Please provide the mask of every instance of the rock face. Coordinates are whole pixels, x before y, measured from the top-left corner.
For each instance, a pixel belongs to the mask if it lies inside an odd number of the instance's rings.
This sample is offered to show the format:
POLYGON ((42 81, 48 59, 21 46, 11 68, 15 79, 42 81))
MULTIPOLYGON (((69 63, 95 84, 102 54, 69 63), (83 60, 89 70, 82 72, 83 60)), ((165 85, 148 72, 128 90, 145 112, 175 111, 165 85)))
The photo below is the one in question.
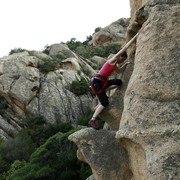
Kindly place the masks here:
POLYGON ((133 64, 129 64, 131 65, 128 65, 124 72, 124 73, 122 76, 118 74, 115 75, 114 78, 120 78, 123 82, 121 87, 110 91, 110 96, 109 98, 110 104, 100 115, 101 119, 107 123, 110 129, 116 131, 119 129, 119 125, 121 118, 124 107, 124 96, 128 83, 129 80, 131 76, 133 69, 133 64))
POLYGON ((129 169, 129 164, 127 151, 118 143, 117 139, 115 139, 115 131, 111 131, 103 130, 97 131, 91 128, 87 128, 79 131, 69 136, 69 140, 70 140, 76 143, 79 149, 77 155, 79 159, 89 164, 92 168, 92 169, 95 179, 102 180, 108 180, 129 179, 132 177, 132 173, 129 169))
POLYGON ((105 27, 100 29, 98 32, 94 33, 92 37, 92 41, 89 43, 95 46, 97 45, 101 45, 106 43, 110 43, 118 41, 124 41, 125 37, 126 28, 128 23, 128 19, 124 18, 122 18, 118 20, 105 27))
MULTIPOLYGON (((62 44, 56 44, 51 47, 49 51, 54 56, 60 52, 66 50, 66 59, 59 61, 59 66, 56 70, 47 72, 46 73, 42 72, 40 67, 42 67, 44 63, 43 59, 51 59, 51 57, 41 52, 27 52, 17 53, 0 59, 0 97, 3 97, 6 101, 9 111, 16 116, 23 117, 30 113, 39 116, 43 116, 48 123, 57 124, 63 122, 71 122, 72 124, 76 124, 77 118, 87 112, 92 103, 92 97, 89 93, 81 95, 76 95, 72 90, 71 84, 74 81, 80 80, 83 76, 88 82, 90 76, 95 73, 91 66, 87 63, 85 59, 80 58, 66 47, 62 44), (84 74, 85 70, 89 74, 84 74)), ((0 133, 1 136, 6 139, 14 133, 19 129, 19 122, 14 121, 13 117, 9 122, 0 115, 0 128, 2 133, 0 133), (13 122, 18 126, 12 126, 13 122)), ((3 103, 1 101, 0 105, 3 103)))
POLYGON ((164 2, 160 1, 146 1, 144 5, 149 8, 149 14, 148 18, 144 23, 137 39, 135 61, 134 70, 127 88, 124 100, 124 107, 119 130, 116 136, 125 146, 128 151, 134 178, 139 180, 144 179, 148 179, 152 180, 157 179, 180 179, 180 169, 178 168, 180 165, 180 147, 179 143, 180 135, 179 123, 180 101, 180 83, 179 79, 180 55, 179 48, 180 36, 178 32, 180 27, 180 14, 178 1, 168 1, 164 2))
MULTIPOLYGON (((116 138, 119 142, 128 152, 130 174, 132 173, 133 178, 129 176, 123 177, 119 175, 121 168, 112 179, 116 179, 120 180, 124 179, 145 180, 180 180, 180 129, 179 123, 180 101, 180 83, 179 79, 180 57, 180 36, 179 32, 180 26, 180 21, 179 0, 168 0, 164 1, 160 0, 131 0, 132 7, 130 24, 127 29, 127 39, 130 39, 133 35, 139 31, 139 34, 136 43, 130 49, 131 57, 134 57, 134 66, 132 75, 127 75, 127 81, 130 76, 127 88, 124 86, 125 95, 123 99, 118 89, 110 99, 112 105, 102 113, 101 117, 110 127, 110 132, 106 131, 103 136, 101 144, 99 138, 95 139, 90 134, 88 128, 76 133, 69 138, 78 145, 78 158, 88 163, 91 167, 96 180, 105 179, 112 176, 108 171, 99 171, 99 169, 104 169, 105 165, 110 163, 114 166, 113 162, 110 157, 106 162, 102 162, 100 157, 98 162, 92 158, 95 153, 100 154, 99 149, 103 151, 104 142, 109 138, 105 137, 113 130, 117 131, 116 138), (93 144, 97 144, 98 148, 89 149, 86 144, 92 140, 93 144), (134 56, 132 52, 135 52, 134 56)), ((109 149, 118 150, 112 144, 109 149)), ((102 132, 97 131, 100 138, 102 132)))
MULTIPOLYGON (((93 176, 87 179, 106 180, 180 180, 180 128, 179 124, 180 100, 180 83, 179 79, 180 57, 180 36, 179 32, 180 26, 180 0, 131 0, 131 17, 127 31, 127 41, 131 38, 138 32, 139 34, 135 43, 128 49, 128 53, 133 65, 128 66, 122 79, 124 82, 122 87, 111 94, 110 101, 110 106, 101 114, 101 118, 105 121, 108 127, 106 130, 95 131, 91 128, 85 128, 69 136, 69 140, 77 144, 78 148, 77 156, 80 160, 89 164, 93 172, 93 176)), ((46 54, 36 52, 35 54, 31 55, 27 52, 10 56, 0 59, 0 96, 4 98, 7 102, 8 107, 12 112, 22 116, 29 112, 46 117, 48 122, 55 123, 69 121, 75 122, 77 117, 91 105, 93 98, 89 95, 75 96, 70 89, 70 85, 73 80, 79 79, 82 75, 87 78, 89 77, 81 72, 82 67, 91 74, 95 73, 89 65, 96 59, 99 59, 99 65, 104 61, 98 57, 93 57, 92 62, 78 57, 73 52, 69 52, 66 46, 51 45, 47 50, 54 57, 62 57, 60 52, 67 56, 65 60, 59 59, 61 67, 56 70, 45 74, 39 71, 39 66, 43 63, 41 58, 47 58, 46 54)), ((20 128, 18 119, 12 118, 7 120, 2 116, 0 116, 0 133, 4 138, 8 138, 20 128)), ((94 45, 110 42, 114 40, 109 34, 106 36, 98 34, 93 35, 94 45)), ((117 26, 117 32, 122 29, 117 26)))

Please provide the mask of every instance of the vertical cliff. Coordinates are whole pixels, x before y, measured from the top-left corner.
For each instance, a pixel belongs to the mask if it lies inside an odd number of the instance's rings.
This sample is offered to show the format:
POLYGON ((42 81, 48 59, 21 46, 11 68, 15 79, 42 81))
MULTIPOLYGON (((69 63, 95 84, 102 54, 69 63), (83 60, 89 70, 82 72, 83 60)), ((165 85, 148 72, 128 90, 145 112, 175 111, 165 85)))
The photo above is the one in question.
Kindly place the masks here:
POLYGON ((85 129, 70 136, 69 139, 77 144, 81 155, 80 159, 88 163, 92 168, 96 180, 120 180, 124 179, 145 180, 162 180, 171 179, 176 180, 180 179, 180 147, 179 143, 180 137, 179 119, 180 105, 180 83, 179 79, 180 57, 180 36, 179 32, 180 26, 180 0, 131 0, 131 18, 130 23, 127 29, 127 40, 134 36, 138 32, 139 34, 136 42, 128 51, 130 58, 134 59, 134 67, 127 77, 128 84, 123 87, 123 89, 117 91, 110 99, 113 105, 102 114, 102 117, 110 127, 111 130, 102 130, 94 132, 96 130, 85 129), (111 161, 117 156, 117 150, 122 156, 122 152, 126 152, 126 162, 118 157, 116 161, 111 161), (111 140, 115 143, 106 142, 112 129, 117 131, 115 137, 111 135, 111 140), (104 145, 111 155, 107 157, 104 153, 104 145), (94 156, 102 151, 103 155, 96 156, 96 162, 94 156), (110 163, 115 170, 112 174, 112 169, 108 166, 110 163), (115 139, 117 140, 121 148, 118 149, 115 139), (122 163, 126 165, 118 169, 122 163), (124 167, 130 170, 126 172, 124 167), (117 126, 119 123, 119 129, 117 126))
POLYGON ((179 69, 180 65, 180 54, 179 50, 180 46, 180 36, 179 32, 180 26, 180 5, 178 0, 166 1, 157 0, 151 1, 145 0, 147 1, 142 1, 142 8, 134 14, 132 20, 138 20, 143 19, 142 26, 137 39, 134 69, 127 88, 124 99, 124 108, 121 119, 119 131, 117 132, 116 136, 125 146, 128 151, 130 163, 134 178, 139 180, 144 179, 154 180, 155 179, 180 179, 180 169, 177 168, 180 166, 180 153, 179 155, 180 146, 178 142, 180 137, 179 132, 180 93, 179 69))

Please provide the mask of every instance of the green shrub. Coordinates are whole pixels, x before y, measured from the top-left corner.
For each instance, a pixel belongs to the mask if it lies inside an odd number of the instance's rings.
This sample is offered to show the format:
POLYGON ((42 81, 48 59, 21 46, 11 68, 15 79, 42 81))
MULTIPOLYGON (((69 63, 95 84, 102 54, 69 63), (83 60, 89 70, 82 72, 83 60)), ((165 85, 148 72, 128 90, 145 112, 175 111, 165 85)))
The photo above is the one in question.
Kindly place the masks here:
POLYGON ((99 32, 102 28, 101 27, 97 27, 96 29, 95 27, 95 33, 99 32))
POLYGON ((56 70, 59 66, 59 63, 55 60, 51 58, 44 58, 42 59, 44 63, 39 66, 39 70, 44 73, 48 73, 48 72, 56 70))
POLYGON ((67 46, 68 44, 69 49, 71 49, 73 51, 82 44, 80 41, 76 41, 76 38, 71 38, 71 40, 66 42, 67 46))
POLYGON ((4 146, 5 143, 4 142, 2 143, 1 141, 0 148, 0 174, 2 174, 8 170, 10 167, 10 163, 12 163, 7 160, 5 154, 6 156, 6 152, 4 146))
MULTIPOLYGON (((4 178, 6 175, 6 171, 10 168, 11 164, 12 162, 13 164, 14 160, 18 159, 20 160, 29 158, 30 154, 34 151, 33 147, 30 141, 29 142, 29 137, 21 137, 21 139, 19 138, 12 139, 8 141, 2 141, 1 139, 0 146, 0 173, 4 178)), ((2 178, 3 180, 2 176, 0 179, 2 178)))
POLYGON ((10 140, 5 143, 3 148, 4 148, 5 153, 4 154, 4 159, 11 163, 15 161, 16 160, 27 160, 31 154, 35 149, 35 147, 36 147, 31 138, 29 135, 24 133, 23 136, 17 136, 13 139, 10 140))
POLYGON ((3 116, 6 114, 6 111, 5 111, 7 108, 8 107, 6 99, 4 97, 0 96, 0 115, 3 116))
POLYGON ((24 128, 20 130, 18 134, 16 135, 19 137, 29 136, 32 140, 32 141, 35 145, 37 147, 39 146, 46 141, 45 134, 46 136, 46 131, 47 127, 45 119, 41 116, 33 116, 28 115, 27 117, 22 120, 22 125, 24 128))
MULTIPOLYGON (((122 45, 122 43, 120 42, 115 42, 105 45, 94 47, 88 45, 87 41, 86 41, 82 43, 80 41, 76 41, 75 37, 74 39, 73 37, 71 40, 66 42, 66 43, 70 49, 79 55, 84 57, 86 58, 90 58, 94 56, 98 56, 102 57, 107 58, 111 53, 114 54, 118 52, 122 45)), ((97 31, 101 30, 99 29, 101 28, 97 28, 97 31)))
POLYGON ((0 180, 6 180, 6 173, 1 173, 0 176, 0 180))
POLYGON ((87 178, 88 177, 93 174, 92 173, 92 172, 88 164, 84 163, 81 163, 80 170, 79 171, 79 175, 82 180, 86 180, 87 178))
POLYGON ((109 44, 105 46, 104 45, 105 51, 103 57, 108 57, 112 52, 112 54, 116 54, 120 49, 122 45, 122 43, 120 42, 114 42, 110 44, 109 44))
POLYGON ((84 78, 82 78, 79 80, 73 81, 71 85, 71 90, 74 94, 78 95, 82 95, 85 94, 90 91, 89 84, 84 78))
POLYGON ((15 53, 19 53, 27 50, 20 48, 15 48, 13 49, 9 52, 9 55, 11 55, 15 53))
POLYGON ((66 59, 67 58, 66 54, 62 51, 58 53, 55 58, 62 60, 66 59))
POLYGON ((93 112, 92 111, 90 108, 86 113, 78 118, 77 121, 78 124, 83 126, 87 126, 89 121, 91 117, 93 112))
POLYGON ((7 180, 9 180, 10 176, 17 170, 23 167, 24 165, 25 167, 26 162, 24 160, 20 161, 19 160, 15 160, 8 171, 7 172, 5 178, 7 180))
POLYGON ((11 163, 12 163, 16 160, 28 160, 33 151, 38 147, 44 143, 45 143, 48 138, 52 136, 58 132, 62 132, 64 133, 72 129, 72 127, 70 123, 64 123, 56 125, 46 123, 43 117, 29 116, 25 117, 22 122, 22 126, 23 128, 18 132, 14 138, 5 142, 1 140, 0 143, 0 173, 6 172, 9 168, 11 163))
POLYGON ((68 140, 68 136, 78 130, 78 129, 67 132, 67 133, 63 134, 59 134, 59 133, 53 136, 46 141, 46 143, 41 146, 32 154, 28 163, 20 169, 16 171, 11 175, 10 180, 21 178, 21 180, 36 179, 46 179, 57 180, 55 179, 67 180, 71 179, 76 180, 80 180, 85 179, 92 174, 90 167, 88 165, 84 165, 84 163, 79 161, 76 156, 76 153, 77 149, 76 145, 68 140))
POLYGON ((23 119, 23 123, 24 127, 23 129, 19 131, 18 136, 22 136, 22 137, 26 135, 27 134, 30 136, 34 144, 35 142, 36 146, 37 147, 38 147, 44 143, 48 138, 52 136, 58 132, 63 132, 63 133, 67 132, 72 129, 72 127, 70 123, 63 123, 56 125, 58 124, 47 124, 45 119, 41 116, 27 116, 27 117, 23 119))

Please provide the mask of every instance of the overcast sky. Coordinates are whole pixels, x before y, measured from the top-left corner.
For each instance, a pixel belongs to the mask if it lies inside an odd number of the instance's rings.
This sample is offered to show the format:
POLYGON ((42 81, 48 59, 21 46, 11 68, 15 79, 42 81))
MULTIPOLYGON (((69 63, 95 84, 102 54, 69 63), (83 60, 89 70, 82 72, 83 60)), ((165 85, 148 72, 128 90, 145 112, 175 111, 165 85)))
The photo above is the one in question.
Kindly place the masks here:
POLYGON ((20 48, 30 50, 42 50, 46 45, 50 45, 55 43, 66 42, 73 38, 82 42, 86 40, 87 36, 92 35, 96 27, 104 27, 117 20, 123 17, 130 18, 130 7, 129 0, 1 0, 0 3, 0 57, 8 54, 10 50, 16 48, 20 48))

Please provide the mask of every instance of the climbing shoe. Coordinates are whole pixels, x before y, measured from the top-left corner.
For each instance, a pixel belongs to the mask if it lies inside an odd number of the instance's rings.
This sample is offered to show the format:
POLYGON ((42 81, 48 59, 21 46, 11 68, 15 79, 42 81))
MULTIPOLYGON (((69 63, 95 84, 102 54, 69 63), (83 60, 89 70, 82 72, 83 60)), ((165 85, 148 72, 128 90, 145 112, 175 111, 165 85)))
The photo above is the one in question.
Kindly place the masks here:
POLYGON ((96 121, 96 120, 91 119, 89 122, 89 125, 93 127, 94 129, 99 130, 99 127, 96 121))

